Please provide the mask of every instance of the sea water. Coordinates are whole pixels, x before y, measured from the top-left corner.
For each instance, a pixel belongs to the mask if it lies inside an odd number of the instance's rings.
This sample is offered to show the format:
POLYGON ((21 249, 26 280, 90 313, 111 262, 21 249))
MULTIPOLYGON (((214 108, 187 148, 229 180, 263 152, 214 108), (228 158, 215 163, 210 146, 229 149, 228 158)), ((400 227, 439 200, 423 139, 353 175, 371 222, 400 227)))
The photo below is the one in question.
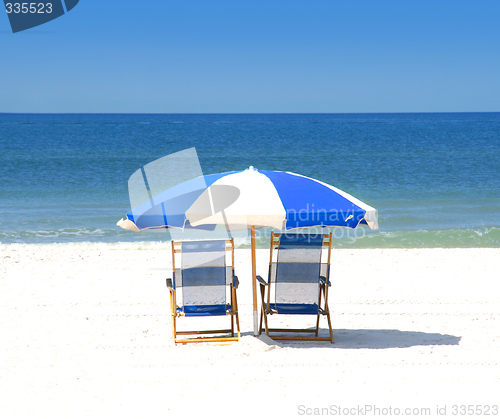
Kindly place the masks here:
MULTIPOLYGON (((366 227, 357 231, 334 230, 335 246, 341 248, 500 247, 500 113, 414 113, 410 114, 58 114, 0 114, 0 243, 122 242, 141 241, 163 241, 171 238, 165 231, 133 233, 115 225, 130 209, 127 180, 137 169, 158 158, 195 146, 204 174, 241 170, 253 166, 258 169, 290 171, 317 179, 342 189, 378 210, 380 230, 372 233, 366 227)), ((263 236, 258 242, 267 247, 268 241, 263 236)))

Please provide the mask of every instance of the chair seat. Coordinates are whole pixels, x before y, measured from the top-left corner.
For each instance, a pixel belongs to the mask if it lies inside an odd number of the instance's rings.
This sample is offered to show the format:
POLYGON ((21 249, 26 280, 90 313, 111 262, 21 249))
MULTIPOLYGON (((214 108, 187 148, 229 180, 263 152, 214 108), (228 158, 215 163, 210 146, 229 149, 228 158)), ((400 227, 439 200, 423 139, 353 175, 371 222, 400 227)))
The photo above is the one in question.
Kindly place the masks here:
POLYGON ((227 313, 231 311, 231 307, 228 303, 228 305, 186 305, 181 308, 177 308, 178 312, 183 312, 185 316, 216 316, 229 314, 227 313))
POLYGON ((319 308, 318 304, 300 304, 278 303, 271 303, 270 308, 275 311, 279 314, 294 314, 305 315, 309 314, 314 315, 319 315, 319 308))

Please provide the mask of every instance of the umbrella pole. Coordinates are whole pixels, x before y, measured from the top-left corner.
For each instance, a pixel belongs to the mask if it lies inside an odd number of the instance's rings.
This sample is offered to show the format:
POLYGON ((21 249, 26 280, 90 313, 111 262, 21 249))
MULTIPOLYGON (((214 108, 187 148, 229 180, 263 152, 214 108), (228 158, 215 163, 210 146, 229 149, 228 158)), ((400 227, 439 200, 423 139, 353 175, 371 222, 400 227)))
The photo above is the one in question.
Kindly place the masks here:
POLYGON ((257 300, 257 296, 256 263, 256 255, 255 232, 255 227, 253 224, 251 227, 251 248, 252 270, 252 275, 253 297, 253 308, 254 330, 254 336, 258 336, 259 332, 258 327, 258 321, 257 300))

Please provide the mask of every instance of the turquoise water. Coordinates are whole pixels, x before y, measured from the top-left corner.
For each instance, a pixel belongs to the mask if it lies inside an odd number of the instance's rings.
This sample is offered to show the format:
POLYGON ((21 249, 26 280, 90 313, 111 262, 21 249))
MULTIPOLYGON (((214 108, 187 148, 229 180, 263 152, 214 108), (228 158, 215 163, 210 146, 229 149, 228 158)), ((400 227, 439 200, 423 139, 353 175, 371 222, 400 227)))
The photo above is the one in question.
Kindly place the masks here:
POLYGON ((196 147, 204 174, 239 170, 252 166, 262 169, 292 171, 324 181, 350 193, 378 210, 380 230, 373 234, 343 233, 335 230, 337 247, 363 248, 380 247, 500 247, 500 113, 447 113, 443 114, 372 114, 158 115, 60 115, 0 114, 0 243, 17 243, 160 241, 169 238, 165 232, 132 233, 116 227, 116 222, 130 210, 127 182, 132 173, 151 161, 186 148, 196 147))

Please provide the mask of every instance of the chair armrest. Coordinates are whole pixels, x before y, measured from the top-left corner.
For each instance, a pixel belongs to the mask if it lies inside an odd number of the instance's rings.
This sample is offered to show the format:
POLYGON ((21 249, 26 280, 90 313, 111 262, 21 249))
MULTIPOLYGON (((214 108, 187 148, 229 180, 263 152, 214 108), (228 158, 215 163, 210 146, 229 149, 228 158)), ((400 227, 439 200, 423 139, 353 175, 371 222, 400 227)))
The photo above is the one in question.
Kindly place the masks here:
POLYGON ((237 289, 239 285, 239 280, 237 276, 235 275, 233 275, 233 282, 232 284, 233 288, 237 289))
POLYGON ((169 289, 172 290, 173 290, 172 278, 171 280, 171 278, 167 278, 166 280, 166 284, 169 289))
POLYGON ((260 284, 264 285, 264 286, 268 285, 263 278, 259 275, 256 276, 256 277, 260 284))
POLYGON ((326 277, 322 276, 320 276, 320 282, 322 285, 327 284, 328 286, 332 286, 331 285, 330 281, 328 281, 327 282, 326 277))

